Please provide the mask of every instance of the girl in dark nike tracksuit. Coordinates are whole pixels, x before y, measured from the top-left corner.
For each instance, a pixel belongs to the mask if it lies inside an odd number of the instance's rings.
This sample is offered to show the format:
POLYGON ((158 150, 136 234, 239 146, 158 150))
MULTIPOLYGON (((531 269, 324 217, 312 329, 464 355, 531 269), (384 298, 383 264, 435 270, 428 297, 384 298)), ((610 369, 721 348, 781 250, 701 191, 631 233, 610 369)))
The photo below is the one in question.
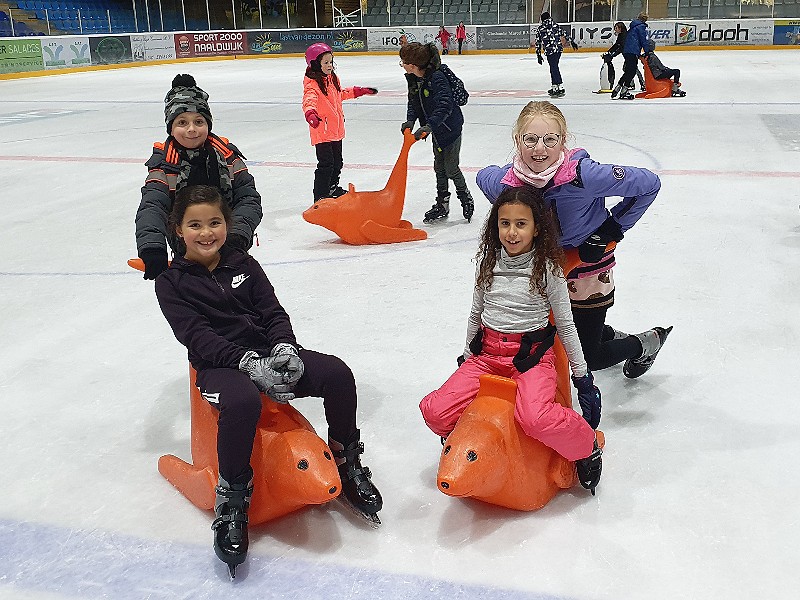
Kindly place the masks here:
POLYGON ((329 430, 329 444, 337 459, 345 496, 350 492, 371 498, 370 508, 374 514, 381 506, 380 495, 369 480, 369 470, 361 467, 358 456, 363 450, 356 424, 356 384, 350 368, 339 358, 303 348, 296 340, 289 317, 277 298, 273 287, 257 260, 242 250, 225 244, 231 213, 216 189, 210 186, 188 186, 177 194, 170 219, 171 228, 187 243, 186 257, 176 256, 168 269, 156 278, 155 289, 160 306, 176 337, 188 350, 188 357, 197 374, 196 383, 203 395, 219 412, 218 433, 219 478, 230 484, 246 485, 252 477, 250 461, 257 424, 262 410, 260 391, 265 391, 278 401, 311 396, 322 398, 329 430), (281 398, 263 386, 263 372, 255 373, 250 367, 250 361, 268 361, 276 356, 276 349, 300 362, 299 377, 292 382, 291 393, 281 398), (190 218, 196 205, 220 209, 215 223, 190 218), (201 257, 190 261, 192 252, 201 257))

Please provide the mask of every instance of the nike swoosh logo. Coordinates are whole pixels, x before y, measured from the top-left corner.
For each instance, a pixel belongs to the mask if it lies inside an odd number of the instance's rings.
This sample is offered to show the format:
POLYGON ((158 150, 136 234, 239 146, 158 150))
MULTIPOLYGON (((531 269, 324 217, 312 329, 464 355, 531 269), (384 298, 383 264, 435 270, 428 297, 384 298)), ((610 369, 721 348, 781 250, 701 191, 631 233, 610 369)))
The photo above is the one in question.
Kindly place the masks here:
POLYGON ((240 279, 235 279, 232 283, 232 288, 238 288, 245 280, 249 278, 249 274, 240 279))

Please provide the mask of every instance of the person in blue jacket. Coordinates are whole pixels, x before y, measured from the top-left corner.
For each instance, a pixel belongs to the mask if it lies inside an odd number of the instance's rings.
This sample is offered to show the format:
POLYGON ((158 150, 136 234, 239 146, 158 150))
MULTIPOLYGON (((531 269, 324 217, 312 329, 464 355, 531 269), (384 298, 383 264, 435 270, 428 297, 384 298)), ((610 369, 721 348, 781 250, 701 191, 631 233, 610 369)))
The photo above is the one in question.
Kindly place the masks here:
POLYGON ((182 188, 176 195, 169 218, 170 230, 184 242, 185 256, 176 255, 168 269, 156 277, 155 289, 159 305, 177 340, 187 347, 189 360, 197 372, 196 383, 205 399, 219 411, 217 446, 219 477, 215 506, 214 547, 217 557, 234 567, 244 561, 248 548, 247 513, 253 489, 253 473, 250 462, 257 426, 262 410, 260 393, 266 393, 278 403, 309 396, 322 397, 329 434, 329 445, 341 476, 343 499, 368 519, 377 524, 377 513, 382 507, 382 496, 371 481, 371 471, 361 464, 359 455, 365 451, 356 422, 357 395, 354 374, 340 358, 306 349, 297 342, 289 318, 260 264, 243 249, 228 244, 228 232, 233 224, 232 211, 215 186, 193 185, 182 188))
POLYGON ((622 53, 624 58, 623 74, 619 82, 612 92, 612 99, 619 99, 630 100, 635 98, 628 90, 631 85, 638 68, 638 59, 645 54, 646 43, 648 39, 646 23, 648 19, 647 12, 642 12, 638 15, 638 19, 632 21, 629 28, 622 53))
POLYGON ((505 188, 529 185, 544 189, 544 199, 554 206, 561 233, 560 244, 566 249, 577 248, 581 263, 566 275, 574 320, 589 369, 595 371, 626 361, 622 371, 629 378, 639 377, 650 368, 672 328, 655 327, 640 334, 628 335, 605 324, 607 310, 613 305, 615 288, 612 269, 615 264, 615 251, 606 249, 609 243, 622 241, 625 232, 637 222, 655 199, 660 189, 660 181, 657 175, 645 168, 597 163, 583 148, 568 149, 565 143, 567 124, 562 112, 550 101, 528 102, 521 112, 513 130, 515 153, 512 163, 502 167, 493 165, 484 168, 477 174, 477 184, 492 204, 505 188), (605 203, 609 195, 623 198, 608 211, 605 203))

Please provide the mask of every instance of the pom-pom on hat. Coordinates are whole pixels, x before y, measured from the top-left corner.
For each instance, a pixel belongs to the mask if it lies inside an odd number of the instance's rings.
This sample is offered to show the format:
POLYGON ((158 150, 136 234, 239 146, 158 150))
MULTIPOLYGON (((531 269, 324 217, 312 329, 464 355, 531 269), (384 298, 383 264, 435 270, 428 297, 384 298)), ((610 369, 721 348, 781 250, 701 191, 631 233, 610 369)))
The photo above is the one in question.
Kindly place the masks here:
POLYGON ((189 74, 179 74, 172 80, 172 87, 165 97, 165 118, 167 133, 171 134, 172 123, 177 116, 185 112, 197 112, 206 119, 210 132, 212 125, 212 118, 208 102, 208 94, 197 86, 195 79, 189 74))

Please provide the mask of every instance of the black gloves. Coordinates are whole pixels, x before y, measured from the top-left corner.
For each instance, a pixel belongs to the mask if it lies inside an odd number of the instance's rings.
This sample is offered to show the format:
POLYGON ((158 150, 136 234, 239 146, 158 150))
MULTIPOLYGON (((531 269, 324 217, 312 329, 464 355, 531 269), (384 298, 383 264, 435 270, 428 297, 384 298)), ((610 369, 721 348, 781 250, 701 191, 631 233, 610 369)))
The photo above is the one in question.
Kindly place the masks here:
POLYGON ((624 238, 620 225, 616 222, 612 216, 609 216, 600 227, 581 244, 578 248, 579 257, 582 262, 589 263, 595 263, 600 261, 605 253, 607 244, 613 241, 620 241, 624 238))
POLYGON ((248 250, 251 244, 251 240, 244 236, 237 234, 228 234, 226 240, 226 244, 230 247, 240 249, 246 251, 248 250))
POLYGON ((587 374, 579 378, 573 377, 572 380, 578 392, 578 398, 581 408, 583 417, 593 430, 598 428, 601 416, 601 395, 599 389, 594 385, 592 373, 587 371, 587 374))
POLYGON ((414 123, 414 121, 405 121, 401 126, 401 133, 402 133, 407 129, 413 129, 414 123))
POLYGON ((432 131, 430 125, 426 125, 419 128, 414 132, 414 136, 416 140, 424 139, 430 135, 432 131))
POLYGON ((571 46, 573 50, 578 50, 579 47, 575 41, 573 41, 575 40, 571 41, 571 46))
POLYGON ((149 248, 141 251, 140 256, 144 264, 145 268, 143 279, 147 280, 155 280, 155 278, 167 269, 169 265, 166 250, 149 248))
POLYGON ((538 50, 537 52, 537 60, 539 65, 542 65, 543 63, 543 58, 540 52, 538 50))

